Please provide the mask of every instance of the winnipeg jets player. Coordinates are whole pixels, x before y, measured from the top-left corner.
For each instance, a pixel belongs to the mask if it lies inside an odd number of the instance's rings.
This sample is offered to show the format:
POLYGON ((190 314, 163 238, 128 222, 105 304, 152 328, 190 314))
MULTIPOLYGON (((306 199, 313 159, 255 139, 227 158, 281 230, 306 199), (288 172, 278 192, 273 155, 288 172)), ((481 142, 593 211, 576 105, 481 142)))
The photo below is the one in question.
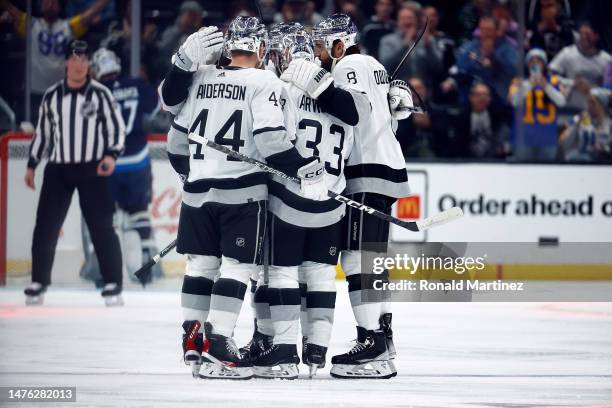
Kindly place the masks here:
MULTIPOLYGON (((356 40, 356 27, 347 15, 336 14, 320 22, 313 30, 317 52, 323 67, 331 71, 336 84, 353 86, 365 92, 372 106, 372 114, 366 121, 355 128, 355 142, 345 170, 347 185, 345 192, 350 198, 389 214, 394 201, 409 194, 406 166, 399 144, 395 138, 394 131, 396 120, 408 117, 409 113, 403 108, 412 106, 412 95, 403 81, 395 81, 390 84, 387 73, 382 65, 371 56, 361 55, 356 40)), ((351 303, 357 324, 357 344, 349 352, 332 357, 331 375, 344 378, 388 378, 397 374, 391 360, 393 356, 391 330, 391 315, 384 310, 385 302, 362 302, 362 289, 361 270, 361 251, 366 249, 377 252, 386 252, 389 232, 389 223, 349 207, 345 219, 345 236, 347 241, 341 255, 341 263, 348 280, 351 303), (376 243, 375 248, 362 248, 363 242, 376 243)))
MULTIPOLYGON (((304 198, 295 184, 274 176, 269 182, 269 237, 270 243, 268 301, 274 337, 272 346, 259 354, 251 352, 255 374, 262 377, 297 378, 297 343, 300 309, 300 291, 298 280, 306 286, 307 318, 302 321, 305 340, 302 356, 305 364, 310 366, 311 374, 324 365, 332 328, 335 299, 335 269, 338 259, 342 236, 342 220, 346 206, 334 200, 314 201, 304 198)), ((340 193, 346 185, 343 173, 344 164, 349 155, 353 142, 353 126, 370 115, 370 105, 364 94, 336 86, 328 71, 322 69, 314 63, 314 45, 309 34, 300 27, 291 26, 288 30, 280 30, 277 38, 272 38, 270 43, 278 45, 272 58, 281 78, 287 80, 288 97, 284 109, 286 118, 297 123, 295 146, 302 155, 319 157, 325 165, 327 189, 340 193), (298 70, 307 74, 298 78, 293 75, 298 70)))
MULTIPOLYGON (((177 246, 178 252, 188 254, 187 266, 182 291, 182 302, 184 313, 184 348, 186 360, 197 360, 198 353, 203 355, 200 377, 242 379, 252 377, 252 364, 241 355, 232 339, 232 335, 250 275, 259 268, 266 221, 267 175, 252 165, 238 161, 206 146, 195 136, 189 142, 189 173, 184 185, 177 246), (203 324, 206 342, 200 337, 203 324)), ((175 144, 184 146, 187 134, 195 133, 259 160, 264 160, 285 172, 301 179, 300 192, 306 197, 317 200, 326 198, 323 164, 317 159, 302 157, 293 145, 286 128, 280 99, 284 91, 282 82, 271 72, 256 69, 264 55, 267 38, 265 27, 254 17, 237 17, 232 22, 225 37, 225 47, 232 57, 230 65, 223 68, 205 64, 215 60, 208 52, 214 38, 189 37, 172 60, 176 68, 187 72, 194 69, 194 64, 200 64, 192 78, 188 94, 173 123, 172 137, 183 141, 175 144)), ((160 88, 165 105, 183 100, 180 95, 174 95, 172 72, 160 88)))
MULTIPOLYGON (((152 196, 152 176, 149 152, 145 131, 143 127, 145 118, 158 112, 160 107, 154 88, 141 78, 121 75, 121 62, 115 53, 105 48, 101 48, 92 55, 92 71, 96 79, 109 88, 121 109, 126 127, 125 150, 117 161, 115 170, 111 178, 111 188, 117 207, 116 215, 121 215, 122 222, 121 231, 123 238, 123 253, 129 276, 134 279, 133 273, 158 252, 155 246, 150 214, 148 209, 152 196)), ((85 224, 82 224, 83 232, 85 263, 80 271, 81 276, 91 280, 100 281, 101 277, 97 259, 85 224)), ((151 277, 160 278, 163 273, 160 265, 155 265, 151 277)))

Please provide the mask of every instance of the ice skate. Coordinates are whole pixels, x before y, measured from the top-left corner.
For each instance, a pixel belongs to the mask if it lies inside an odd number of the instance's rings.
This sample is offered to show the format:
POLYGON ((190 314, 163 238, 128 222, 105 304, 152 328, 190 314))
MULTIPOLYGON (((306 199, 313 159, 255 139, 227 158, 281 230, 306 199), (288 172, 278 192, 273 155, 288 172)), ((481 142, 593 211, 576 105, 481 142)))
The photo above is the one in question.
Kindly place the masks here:
POLYGON ((207 322, 204 324, 205 332, 205 337, 202 354, 202 364, 200 370, 200 377, 212 379, 228 379, 243 380, 250 379, 253 375, 253 371, 251 363, 241 355, 232 338, 217 334, 212 333, 213 328, 211 324, 207 322))
POLYGON ((196 320, 184 321, 182 326, 184 331, 182 344, 183 350, 183 357, 185 364, 191 367, 193 377, 199 377, 199 374, 202 362, 201 353, 202 355, 204 341, 203 338, 203 334, 198 332, 201 326, 200 322, 196 320))
POLYGON ((326 358, 327 348, 319 345, 314 344, 306 343, 303 349, 303 363, 309 366, 309 378, 313 378, 316 374, 317 370, 325 366, 326 358))
POLYGON ((256 358, 260 354, 271 347, 272 347, 273 343, 273 336, 269 336, 255 330, 253 336, 249 342, 244 346, 240 348, 241 355, 246 358, 251 359, 256 358))
POLYGON ((124 304, 121 294, 122 289, 118 284, 114 283, 107 283, 104 287, 101 294, 104 299, 106 306, 110 307, 119 306, 123 306, 124 304))
POLYGON ((367 330, 361 327, 357 327, 358 336, 356 345, 348 352, 344 354, 338 355, 332 357, 332 367, 330 373, 333 377, 340 378, 375 378, 386 379, 397 375, 394 365, 389 359, 389 354, 387 350, 385 334, 379 330, 367 330))
POLYGON ((391 360, 395 359, 396 355, 396 350, 394 346, 393 338, 392 323, 392 313, 385 313, 379 317, 380 328, 385 335, 386 342, 387 348, 389 355, 389 359, 391 360))
POLYGON ((284 344, 275 344, 260 354, 252 360, 254 375, 259 378, 269 378, 296 379, 299 371, 297 366, 300 361, 297 353, 297 349, 296 345, 284 344))
POLYGON ((37 282, 32 282, 24 291, 25 296, 26 294, 26 299, 25 303, 29 306, 42 305, 44 301, 44 294, 46 291, 46 287, 41 284, 37 282))

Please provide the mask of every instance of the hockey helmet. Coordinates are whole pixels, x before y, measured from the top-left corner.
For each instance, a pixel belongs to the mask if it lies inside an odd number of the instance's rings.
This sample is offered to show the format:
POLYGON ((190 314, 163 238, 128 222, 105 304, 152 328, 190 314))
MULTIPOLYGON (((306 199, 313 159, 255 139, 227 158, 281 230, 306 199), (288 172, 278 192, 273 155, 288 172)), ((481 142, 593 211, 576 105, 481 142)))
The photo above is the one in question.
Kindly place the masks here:
POLYGON ((344 14, 335 14, 324 19, 313 28, 313 36, 316 45, 324 48, 332 59, 338 59, 343 57, 346 49, 356 44, 357 29, 350 17, 344 14), (342 55, 337 58, 333 58, 332 53, 332 48, 337 40, 344 42, 344 50, 342 55))
POLYGON ((292 59, 305 59, 309 61, 314 61, 314 45, 311 35, 298 23, 290 23, 277 27, 273 27, 271 31, 271 35, 270 39, 271 47, 270 51, 273 63, 280 74, 287 68, 292 59))
POLYGON ((119 59, 116 54, 112 51, 108 49, 104 48, 100 48, 93 54, 92 59, 92 64, 91 64, 94 75, 98 79, 110 74, 117 74, 121 72, 121 64, 119 59))
POLYGON ((227 58, 231 58, 231 51, 241 51, 252 52, 256 54, 259 60, 261 60, 259 53, 261 45, 265 46, 264 57, 267 52, 268 36, 264 23, 263 25, 257 17, 237 16, 230 24, 224 38, 224 49, 227 58))

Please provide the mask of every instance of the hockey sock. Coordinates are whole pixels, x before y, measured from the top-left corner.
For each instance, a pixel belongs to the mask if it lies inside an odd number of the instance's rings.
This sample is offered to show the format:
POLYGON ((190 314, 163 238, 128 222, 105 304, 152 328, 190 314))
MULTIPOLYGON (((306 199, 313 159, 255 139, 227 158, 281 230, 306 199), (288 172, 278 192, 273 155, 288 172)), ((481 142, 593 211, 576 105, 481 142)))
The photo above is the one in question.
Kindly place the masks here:
POLYGON ((310 327, 308 319, 307 304, 307 286, 300 268, 299 273, 299 285, 301 301, 300 310, 300 322, 302 334, 303 337, 308 337, 310 333, 310 327))
POLYGON ((257 323, 257 330, 261 333, 270 336, 274 336, 274 330, 271 319, 270 306, 268 302, 268 294, 267 296, 268 287, 261 278, 258 283, 254 298, 255 300, 255 308, 257 323))
POLYGON ((362 279, 361 268, 361 255, 360 251, 346 250, 341 252, 341 265, 346 275, 346 279, 348 283, 349 296, 357 326, 363 327, 367 330, 374 330, 379 328, 379 318, 381 314, 381 302, 377 301, 369 301, 371 299, 376 299, 375 296, 381 295, 374 292, 373 288, 363 287, 361 281, 370 281, 367 279, 362 279), (368 299, 368 302, 363 300, 368 299))
POLYGON ((212 290, 214 281, 219 271, 219 258, 210 256, 188 255, 186 270, 184 277, 181 294, 181 303, 184 320, 198 320, 201 324, 199 332, 203 332, 203 324, 207 318, 209 310, 212 290))
POLYGON ((219 278, 213 285, 210 305, 210 309, 207 321, 211 323, 213 327, 213 334, 219 334, 227 337, 231 337, 235 327, 238 316, 240 312, 251 274, 260 268, 257 265, 241 263, 234 259, 223 256, 219 271, 220 273, 219 278))
POLYGON ((300 306, 301 302, 299 289, 298 276, 298 266, 286 267, 270 266, 269 271, 269 286, 267 292, 272 322, 274 329, 274 344, 296 344, 299 331, 300 306))
POLYGON ((336 271, 334 265, 325 264, 307 261, 302 264, 299 269, 301 279, 305 280, 307 284, 306 303, 308 327, 308 343, 314 344, 328 348, 331 335, 334 315, 336 295, 336 285, 335 281, 336 271))

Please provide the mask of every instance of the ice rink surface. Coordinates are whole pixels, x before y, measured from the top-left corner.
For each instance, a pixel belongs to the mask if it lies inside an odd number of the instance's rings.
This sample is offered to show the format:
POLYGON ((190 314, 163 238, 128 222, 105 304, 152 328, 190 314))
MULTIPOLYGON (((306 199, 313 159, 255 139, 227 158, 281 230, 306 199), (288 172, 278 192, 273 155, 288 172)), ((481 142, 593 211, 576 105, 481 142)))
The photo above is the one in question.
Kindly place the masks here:
MULTIPOLYGON (((77 386, 77 403, 9 404, 0 402, 0 406, 131 407, 234 407, 247 408, 270 407, 515 407, 612 407, 612 303, 396 303, 394 311, 394 328, 398 358, 396 362, 399 375, 391 380, 335 380, 328 375, 330 355, 346 351, 355 335, 353 318, 344 284, 340 284, 335 323, 328 365, 314 380, 308 380, 306 367, 301 366, 301 378, 295 381, 265 380, 234 381, 220 380, 194 380, 182 362, 180 349, 181 317, 178 281, 174 289, 129 290, 124 293, 126 307, 107 309, 95 290, 50 288, 44 307, 25 307, 21 288, 0 289, 0 386, 77 386)), ((246 301, 236 332, 239 344, 247 342, 252 330, 251 314, 246 301)))

